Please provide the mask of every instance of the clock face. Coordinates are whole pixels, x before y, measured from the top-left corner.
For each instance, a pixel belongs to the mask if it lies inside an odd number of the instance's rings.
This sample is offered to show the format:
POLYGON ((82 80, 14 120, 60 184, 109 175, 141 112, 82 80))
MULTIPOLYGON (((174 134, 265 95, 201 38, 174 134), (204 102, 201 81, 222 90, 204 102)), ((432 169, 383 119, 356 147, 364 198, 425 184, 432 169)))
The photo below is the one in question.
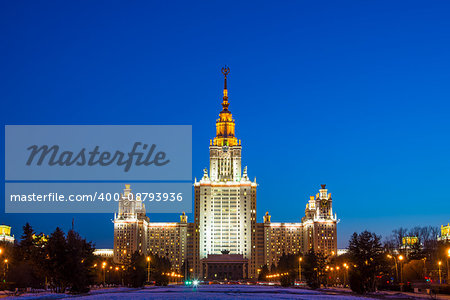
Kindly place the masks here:
POLYGON ((128 206, 130 202, 127 200, 126 199, 123 203, 123 204, 126 208, 128 206))
POLYGON ((326 206, 328 202, 325 198, 323 201, 322 199, 322 206, 326 206))
POLYGON ((227 152, 228 150, 228 146, 223 146, 222 150, 224 151, 222 152, 227 152))

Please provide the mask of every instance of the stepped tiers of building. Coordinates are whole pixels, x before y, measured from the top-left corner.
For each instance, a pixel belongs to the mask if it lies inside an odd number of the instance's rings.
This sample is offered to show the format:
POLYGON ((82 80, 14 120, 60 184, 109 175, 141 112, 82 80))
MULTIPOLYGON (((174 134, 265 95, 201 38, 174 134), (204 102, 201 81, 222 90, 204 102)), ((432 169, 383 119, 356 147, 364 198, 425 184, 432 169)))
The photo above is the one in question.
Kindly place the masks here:
POLYGON ((114 219, 114 261, 122 264, 136 251, 144 255, 152 253, 169 258, 173 267, 180 272, 183 263, 187 261, 195 278, 235 277, 239 274, 244 278, 256 278, 258 269, 265 265, 276 265, 282 253, 297 254, 304 253, 311 249, 333 257, 337 252, 337 237, 336 226, 338 221, 332 209, 332 198, 325 185, 321 186, 318 193, 310 198, 306 206, 304 217, 297 223, 273 223, 268 212, 262 217, 263 223, 257 223, 256 209, 257 183, 249 179, 247 167, 242 168, 241 160, 242 142, 235 137, 235 121, 229 109, 227 82, 229 68, 223 68, 224 82, 222 109, 216 122, 216 136, 210 142, 210 169, 204 169, 202 178, 194 181, 194 223, 188 223, 187 216, 183 213, 180 217, 180 222, 172 223, 162 223, 150 222, 143 203, 138 201, 128 201, 131 190, 130 185, 126 185, 123 195, 119 202, 119 210, 114 219))

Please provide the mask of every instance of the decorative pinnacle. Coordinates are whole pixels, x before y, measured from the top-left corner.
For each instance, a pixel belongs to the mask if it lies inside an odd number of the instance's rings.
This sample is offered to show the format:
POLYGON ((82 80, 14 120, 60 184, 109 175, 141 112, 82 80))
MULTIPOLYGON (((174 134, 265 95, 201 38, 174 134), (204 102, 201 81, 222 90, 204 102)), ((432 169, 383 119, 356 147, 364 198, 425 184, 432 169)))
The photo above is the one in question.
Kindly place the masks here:
POLYGON ((225 65, 222 69, 221 68, 222 73, 225 77, 225 79, 230 72, 230 68, 229 67, 225 65))
POLYGON ((225 65, 221 70, 221 71, 225 78, 224 79, 224 90, 227 90, 227 76, 230 72, 230 68, 229 67, 225 65))
POLYGON ((230 72, 230 68, 229 67, 225 65, 221 70, 221 71, 224 76, 224 84, 223 97, 223 101, 222 105, 224 110, 228 110, 228 104, 229 106, 228 100, 227 83, 227 76, 230 72))

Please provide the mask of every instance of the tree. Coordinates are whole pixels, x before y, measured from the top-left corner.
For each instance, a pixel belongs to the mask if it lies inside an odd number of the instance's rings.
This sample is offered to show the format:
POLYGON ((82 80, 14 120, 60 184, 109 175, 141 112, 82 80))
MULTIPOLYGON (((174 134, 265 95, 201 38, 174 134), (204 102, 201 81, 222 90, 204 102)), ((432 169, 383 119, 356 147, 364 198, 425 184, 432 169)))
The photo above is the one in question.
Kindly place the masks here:
POLYGON ((185 276, 185 280, 190 280, 190 270, 189 261, 187 260, 186 259, 183 263, 182 267, 181 268, 182 275, 185 276))
POLYGON ((23 227, 23 233, 21 237, 21 240, 17 249, 20 257, 24 261, 33 259, 35 246, 34 241, 34 237, 35 233, 33 229, 29 223, 27 222, 23 227))
POLYGON ((321 251, 316 253, 313 249, 309 250, 304 257, 302 267, 302 272, 306 280, 307 285, 312 288, 315 289, 319 288, 321 284, 326 283, 325 276, 326 258, 321 251))
POLYGON ((67 235, 67 258, 66 263, 68 269, 72 270, 69 280, 71 287, 71 293, 84 293, 89 291, 89 285, 92 280, 92 275, 89 268, 93 261, 93 249, 92 244, 84 239, 76 232, 74 230, 70 230, 67 235))
POLYGON ((275 264, 273 263, 272 263, 270 268, 270 272, 272 273, 276 273, 277 272, 277 268, 275 264))
POLYGON ((409 252, 409 259, 414 260, 420 260, 426 257, 423 247, 419 239, 419 241, 410 245, 409 252))
MULTIPOLYGON (((136 251, 131 257, 126 267, 126 276, 125 276, 127 284, 133 287, 143 287, 147 277, 147 270, 146 266, 147 262, 145 256, 141 255, 136 251)), ((154 264, 153 258, 152 261, 154 264)))
POLYGON ((260 281, 266 280, 266 277, 269 273, 269 269, 267 265, 266 263, 264 266, 263 265, 259 274, 258 279, 260 281))
POLYGON ((349 242, 349 256, 353 263, 357 266, 351 269, 349 276, 351 289, 359 294, 363 294, 367 292, 375 292, 376 277, 386 264, 381 243, 381 237, 372 232, 364 231, 358 235, 355 231, 349 242))
POLYGON ((48 260, 46 265, 48 273, 50 277, 51 283, 52 288, 57 292, 64 292, 69 285, 69 277, 73 275, 71 270, 68 266, 67 262, 68 258, 67 247, 67 242, 64 233, 58 226, 55 231, 51 234, 47 244, 47 258, 48 260))
POLYGON ((45 256, 43 253, 43 244, 37 244, 34 231, 32 227, 28 222, 23 227, 23 233, 19 242, 15 245, 13 250, 8 255, 10 259, 8 277, 8 281, 14 282, 16 287, 25 288, 25 287, 42 288, 45 278, 44 260, 45 256))
POLYGON ((168 276, 162 274, 168 274, 171 270, 171 264, 169 259, 165 257, 161 257, 157 255, 156 254, 152 260, 153 264, 152 273, 152 277, 155 282, 155 285, 161 286, 165 286, 169 283, 169 279, 168 276))
POLYGON ((277 269, 279 273, 283 274, 280 281, 282 286, 290 286, 294 284, 297 273, 298 275, 298 270, 299 256, 297 255, 291 254, 287 254, 283 253, 279 260, 277 269))

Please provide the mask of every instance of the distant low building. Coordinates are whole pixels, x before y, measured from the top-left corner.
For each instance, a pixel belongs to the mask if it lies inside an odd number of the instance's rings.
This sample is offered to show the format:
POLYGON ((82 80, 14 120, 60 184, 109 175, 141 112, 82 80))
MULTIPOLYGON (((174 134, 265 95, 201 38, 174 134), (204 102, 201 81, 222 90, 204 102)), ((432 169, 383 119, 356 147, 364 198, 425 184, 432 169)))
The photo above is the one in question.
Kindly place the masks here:
POLYGON ((403 247, 409 247, 413 245, 418 243, 419 241, 418 237, 412 236, 402 237, 402 243, 403 247))
POLYGON ((114 249, 96 249, 93 251, 93 255, 105 258, 112 258, 114 253, 113 250, 114 249))
POLYGON ((442 241, 446 241, 450 242, 450 222, 447 226, 441 225, 441 234, 439 238, 438 236, 438 240, 442 241))
POLYGON ((14 236, 11 236, 11 227, 6 225, 0 225, 0 241, 8 242, 10 243, 14 243, 15 239, 14 236))
POLYGON ((343 255, 347 253, 348 253, 348 249, 344 248, 345 249, 337 249, 337 256, 343 255))

